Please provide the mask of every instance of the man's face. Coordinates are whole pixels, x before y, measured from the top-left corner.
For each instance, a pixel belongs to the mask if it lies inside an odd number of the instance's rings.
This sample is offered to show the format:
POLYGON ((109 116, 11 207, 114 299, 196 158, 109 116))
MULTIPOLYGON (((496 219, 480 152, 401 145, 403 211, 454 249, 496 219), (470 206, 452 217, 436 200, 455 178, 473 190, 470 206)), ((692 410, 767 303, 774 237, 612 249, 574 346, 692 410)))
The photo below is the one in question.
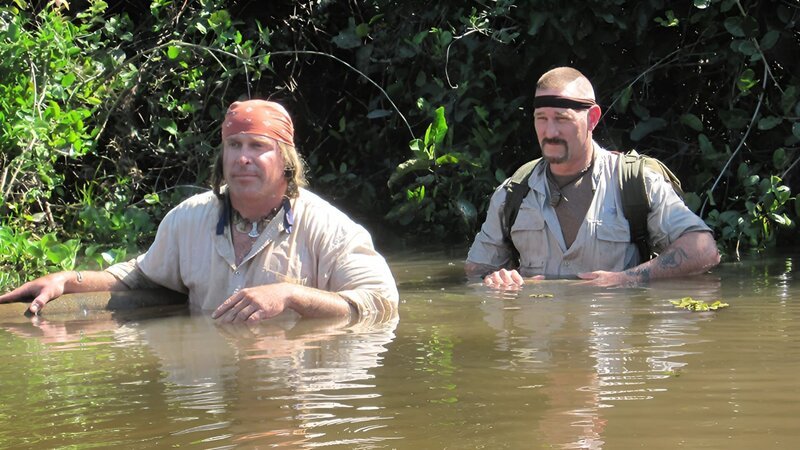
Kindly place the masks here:
MULTIPOLYGON (((542 150, 543 157, 551 164, 562 164, 572 161, 581 160, 590 147, 587 143, 590 138, 588 126, 588 110, 577 111, 569 108, 542 107, 534 110, 534 122, 536 134, 542 150)), ((535 95, 569 95, 557 90, 538 90, 535 95)))
POLYGON ((284 176, 285 163, 277 141, 271 138, 255 134, 240 133, 227 137, 223 142, 223 174, 231 195, 256 199, 265 199, 284 196, 287 186, 287 182, 284 176))

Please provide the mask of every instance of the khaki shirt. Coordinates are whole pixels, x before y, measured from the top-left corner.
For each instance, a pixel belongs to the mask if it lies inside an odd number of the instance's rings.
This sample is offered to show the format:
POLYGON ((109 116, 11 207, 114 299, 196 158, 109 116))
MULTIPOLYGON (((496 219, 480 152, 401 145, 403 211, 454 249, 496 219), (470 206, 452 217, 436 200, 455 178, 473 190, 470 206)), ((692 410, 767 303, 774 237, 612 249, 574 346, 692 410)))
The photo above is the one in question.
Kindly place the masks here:
MULTIPOLYGON (((549 278, 573 278, 579 273, 600 270, 619 272, 639 264, 640 259, 635 245, 630 242, 630 227, 623 214, 621 195, 617 180, 619 155, 608 152, 595 143, 595 160, 591 178, 594 197, 572 245, 567 249, 554 208, 549 203, 550 196, 545 174, 546 164, 537 164, 529 180, 530 191, 523 201, 516 220, 511 230, 511 238, 520 254, 520 274, 525 277, 543 275, 549 278)), ((645 173, 645 184, 651 207, 647 222, 651 246, 656 252, 660 252, 685 233, 695 231, 711 231, 699 217, 689 210, 662 175, 647 169, 645 173)), ((512 250, 503 241, 501 217, 506 197, 506 181, 493 193, 485 221, 469 251, 467 261, 496 268, 509 267, 512 250)))
POLYGON ((196 195, 184 201, 168 213, 159 226, 155 240, 146 253, 130 261, 111 266, 106 270, 132 289, 151 287, 157 285, 188 294, 191 305, 206 310, 214 310, 234 293, 243 288, 280 282, 289 282, 337 293, 357 308, 360 316, 381 315, 397 313, 398 293, 394 279, 384 258, 375 250, 369 233, 336 208, 309 191, 301 190, 292 207, 294 225, 290 234, 285 228, 283 210, 268 224, 240 265, 236 266, 230 224, 224 225, 224 232, 216 234, 223 203, 211 192, 196 195))

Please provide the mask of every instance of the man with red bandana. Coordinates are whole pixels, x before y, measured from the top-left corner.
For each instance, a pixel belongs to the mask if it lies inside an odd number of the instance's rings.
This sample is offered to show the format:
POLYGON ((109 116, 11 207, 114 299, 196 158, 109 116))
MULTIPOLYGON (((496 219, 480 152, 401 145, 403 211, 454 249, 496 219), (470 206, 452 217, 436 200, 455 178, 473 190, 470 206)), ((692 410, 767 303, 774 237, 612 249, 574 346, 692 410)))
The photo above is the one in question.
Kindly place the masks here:
POLYGON ((661 174, 645 169, 645 184, 650 206, 647 223, 651 246, 660 256, 645 262, 630 238, 629 225, 623 213, 618 177, 618 155, 605 150, 593 140, 592 134, 601 117, 601 107, 596 104, 593 87, 585 76, 573 68, 561 67, 546 72, 537 83, 534 100, 534 121, 536 134, 542 150, 543 163, 537 164, 528 181, 530 190, 523 200, 510 233, 511 241, 519 253, 519 265, 513 265, 512 249, 503 236, 502 217, 508 180, 496 190, 492 197, 486 219, 469 252, 465 266, 468 275, 482 277, 485 285, 501 288, 517 288, 524 284, 524 279, 579 278, 600 286, 636 284, 654 279, 699 274, 719 264, 719 254, 709 227, 688 209, 661 174))
POLYGON ((304 317, 364 317, 397 313, 398 294, 393 277, 383 257, 375 251, 369 233, 327 202, 305 189, 304 166, 294 146, 292 119, 280 104, 261 99, 232 103, 222 125, 222 147, 214 168, 213 191, 196 195, 184 201, 168 213, 159 226, 156 237, 147 252, 130 261, 114 265, 103 271, 54 273, 29 282, 0 298, 0 303, 33 297, 29 310, 36 314, 51 300, 65 293, 164 287, 187 294, 192 307, 212 312, 212 317, 224 322, 258 321, 291 311, 304 317))

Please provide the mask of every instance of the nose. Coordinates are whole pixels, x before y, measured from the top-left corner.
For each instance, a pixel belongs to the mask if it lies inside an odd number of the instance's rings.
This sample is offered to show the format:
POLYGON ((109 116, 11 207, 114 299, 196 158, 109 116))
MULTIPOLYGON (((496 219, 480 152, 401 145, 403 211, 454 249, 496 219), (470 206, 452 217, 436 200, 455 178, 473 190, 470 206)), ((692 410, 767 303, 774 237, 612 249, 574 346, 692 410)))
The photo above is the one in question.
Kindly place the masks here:
POLYGON ((556 121, 551 119, 547 119, 544 129, 544 137, 549 138, 558 137, 559 131, 556 125, 556 121))
POLYGON ((238 164, 243 166, 248 165, 251 163, 250 159, 245 152, 241 152, 236 160, 238 164))

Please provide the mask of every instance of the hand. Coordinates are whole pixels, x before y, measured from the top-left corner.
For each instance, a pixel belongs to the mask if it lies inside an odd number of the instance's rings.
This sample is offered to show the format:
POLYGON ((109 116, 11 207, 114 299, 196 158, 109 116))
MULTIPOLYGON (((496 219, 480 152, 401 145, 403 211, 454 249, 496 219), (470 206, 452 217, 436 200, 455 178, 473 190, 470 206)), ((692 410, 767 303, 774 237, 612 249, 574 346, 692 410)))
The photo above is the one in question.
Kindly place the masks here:
POLYGON ((36 314, 51 300, 60 296, 64 293, 66 279, 64 277, 62 273, 54 273, 36 279, 26 283, 10 292, 0 296, 0 303, 24 300, 30 298, 34 298, 29 308, 31 313, 36 314))
POLYGON ((623 272, 594 271, 592 272, 578 273, 577 276, 581 279, 586 280, 585 284, 606 287, 625 285, 631 285, 636 283, 636 280, 623 272))
POLYGON ((520 289, 524 284, 524 280, 517 270, 500 269, 486 276, 483 281, 486 286, 499 289, 520 289))
POLYGON ((283 312, 290 304, 293 285, 288 283, 279 283, 246 288, 241 290, 230 297, 212 313, 212 319, 218 319, 222 322, 231 323, 255 322, 273 317, 283 312))

